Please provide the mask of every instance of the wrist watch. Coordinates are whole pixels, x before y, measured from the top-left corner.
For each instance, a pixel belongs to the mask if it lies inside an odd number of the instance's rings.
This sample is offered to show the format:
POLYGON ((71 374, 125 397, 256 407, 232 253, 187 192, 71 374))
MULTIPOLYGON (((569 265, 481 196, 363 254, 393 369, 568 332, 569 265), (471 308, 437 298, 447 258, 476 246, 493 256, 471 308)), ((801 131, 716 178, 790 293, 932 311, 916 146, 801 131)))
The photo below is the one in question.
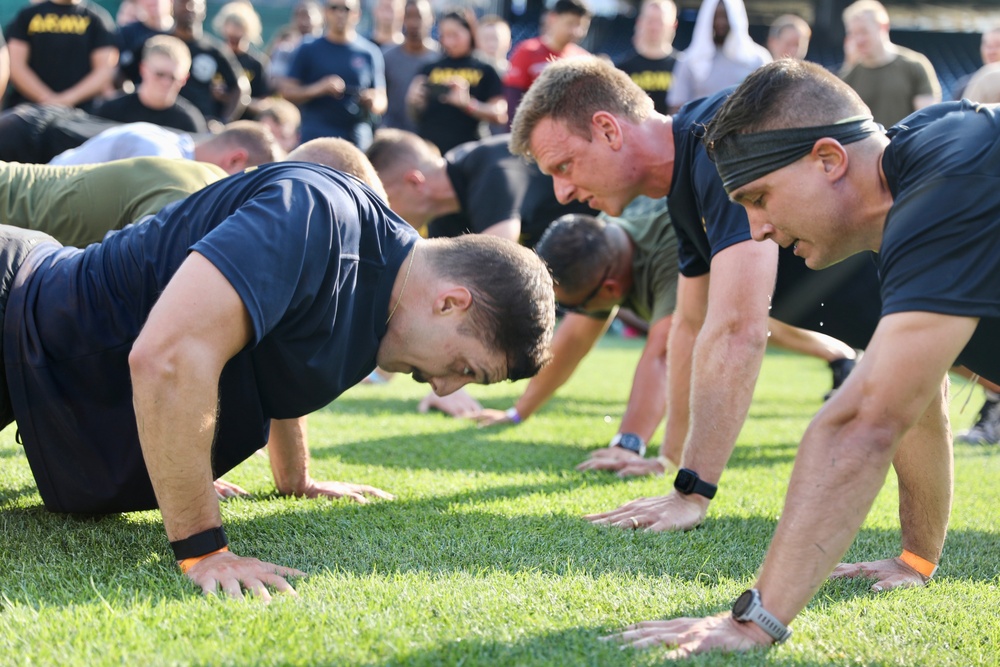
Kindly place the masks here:
POLYGON ((674 483, 674 488, 683 495, 688 495, 695 493, 703 496, 708 499, 712 499, 717 494, 718 486, 706 482, 700 479, 697 472, 686 468, 682 468, 678 470, 674 483))
POLYGON ((758 589, 749 589, 739 596, 732 607, 732 618, 740 623, 753 622, 774 639, 775 643, 782 643, 791 636, 792 630, 782 623, 770 613, 763 608, 758 589))
POLYGON ((619 447, 635 453, 640 456, 644 456, 646 451, 646 443, 641 437, 633 433, 619 433, 610 441, 610 447, 619 447))

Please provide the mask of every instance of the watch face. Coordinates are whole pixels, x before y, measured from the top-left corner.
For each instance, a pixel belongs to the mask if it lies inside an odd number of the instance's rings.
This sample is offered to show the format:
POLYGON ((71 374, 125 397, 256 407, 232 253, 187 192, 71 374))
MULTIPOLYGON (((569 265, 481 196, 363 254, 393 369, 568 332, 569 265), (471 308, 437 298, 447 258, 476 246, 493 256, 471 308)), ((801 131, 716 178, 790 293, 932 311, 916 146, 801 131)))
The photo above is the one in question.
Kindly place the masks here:
POLYGON ((626 433, 627 434, 622 434, 617 445, 625 449, 641 455, 643 448, 643 444, 639 437, 632 434, 626 433))
POLYGON ((747 590, 739 596, 732 608, 732 612, 733 616, 736 620, 740 620, 750 609, 754 598, 752 590, 747 590))
POLYGON ((693 491, 698 479, 697 475, 686 469, 681 468, 678 472, 674 484, 675 489, 684 494, 691 494, 693 491))

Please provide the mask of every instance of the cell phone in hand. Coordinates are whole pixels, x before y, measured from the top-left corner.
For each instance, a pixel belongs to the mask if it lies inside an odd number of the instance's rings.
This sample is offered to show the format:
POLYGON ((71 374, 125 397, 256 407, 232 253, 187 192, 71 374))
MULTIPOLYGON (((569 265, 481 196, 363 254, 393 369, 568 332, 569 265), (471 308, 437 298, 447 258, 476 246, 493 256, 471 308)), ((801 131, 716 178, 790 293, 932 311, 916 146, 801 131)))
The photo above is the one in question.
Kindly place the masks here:
POLYGON ((425 91, 428 96, 436 99, 448 95, 450 88, 447 84, 437 83, 428 83, 423 84, 425 85, 425 91))

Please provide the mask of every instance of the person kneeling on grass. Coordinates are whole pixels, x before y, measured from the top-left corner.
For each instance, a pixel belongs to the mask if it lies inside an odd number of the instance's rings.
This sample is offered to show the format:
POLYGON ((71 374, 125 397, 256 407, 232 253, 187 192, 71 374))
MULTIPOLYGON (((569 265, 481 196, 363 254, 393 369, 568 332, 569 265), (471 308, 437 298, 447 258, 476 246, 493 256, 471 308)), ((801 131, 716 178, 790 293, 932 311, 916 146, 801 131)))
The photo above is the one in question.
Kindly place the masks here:
POLYGON ((730 614, 639 623, 617 637, 636 646, 674 645, 676 657, 713 649, 742 650, 785 640, 789 625, 830 574, 877 576, 876 590, 926 581, 934 574, 943 549, 952 495, 952 443, 948 424, 947 372, 956 361, 993 382, 1000 380, 1000 188, 1000 116, 996 107, 963 101, 932 105, 911 115, 886 132, 873 122, 870 111, 852 89, 819 66, 786 59, 767 65, 750 75, 718 112, 704 136, 730 197, 746 208, 754 240, 790 247, 812 269, 821 269, 862 251, 877 251, 883 314, 867 351, 842 388, 813 419, 800 444, 781 517, 755 586, 739 597, 730 614), (836 568, 873 504, 893 461, 898 465, 903 553, 897 558, 836 568))
POLYGON ((0 252, 5 278, 0 286, 4 379, 0 386, 0 426, 16 421, 42 500, 50 511, 95 514, 159 508, 178 564, 208 594, 219 588, 236 597, 245 589, 268 599, 267 587, 291 592, 285 577, 303 573, 229 552, 212 481, 268 443, 278 491, 298 495, 386 495, 371 487, 311 479, 301 417, 331 401, 379 366, 430 383, 436 393, 447 394, 472 381, 487 383, 533 376, 545 361, 554 323, 552 281, 540 258, 511 242, 482 236, 426 241, 390 211, 381 197, 354 178, 320 165, 280 162, 222 180, 82 250, 63 247, 44 233, 0 225, 0 252))

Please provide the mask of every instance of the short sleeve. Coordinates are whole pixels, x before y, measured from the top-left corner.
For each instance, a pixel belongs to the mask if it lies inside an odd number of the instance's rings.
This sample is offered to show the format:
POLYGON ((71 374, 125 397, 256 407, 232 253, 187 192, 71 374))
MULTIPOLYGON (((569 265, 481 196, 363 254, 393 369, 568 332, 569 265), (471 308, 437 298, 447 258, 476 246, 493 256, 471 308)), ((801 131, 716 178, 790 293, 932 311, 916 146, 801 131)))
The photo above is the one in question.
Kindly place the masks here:
POLYGON ((270 185, 190 248, 213 263, 236 290, 248 311, 254 328, 254 339, 257 344, 300 304, 310 302, 322 283, 331 262, 339 260, 340 241, 333 232, 337 215, 349 215, 347 211, 338 211, 332 198, 321 193, 313 186, 298 180, 277 180, 270 185))
POLYGON ((93 20, 90 27, 91 28, 90 41, 91 49, 95 49, 109 47, 121 48, 119 34, 113 20, 108 12, 99 6, 90 5, 88 9, 91 13, 93 20))
POLYGON ((523 91, 527 91, 531 83, 529 76, 529 66, 531 63, 531 56, 523 46, 519 45, 510 56, 510 66, 503 80, 503 84, 509 87, 523 91))

